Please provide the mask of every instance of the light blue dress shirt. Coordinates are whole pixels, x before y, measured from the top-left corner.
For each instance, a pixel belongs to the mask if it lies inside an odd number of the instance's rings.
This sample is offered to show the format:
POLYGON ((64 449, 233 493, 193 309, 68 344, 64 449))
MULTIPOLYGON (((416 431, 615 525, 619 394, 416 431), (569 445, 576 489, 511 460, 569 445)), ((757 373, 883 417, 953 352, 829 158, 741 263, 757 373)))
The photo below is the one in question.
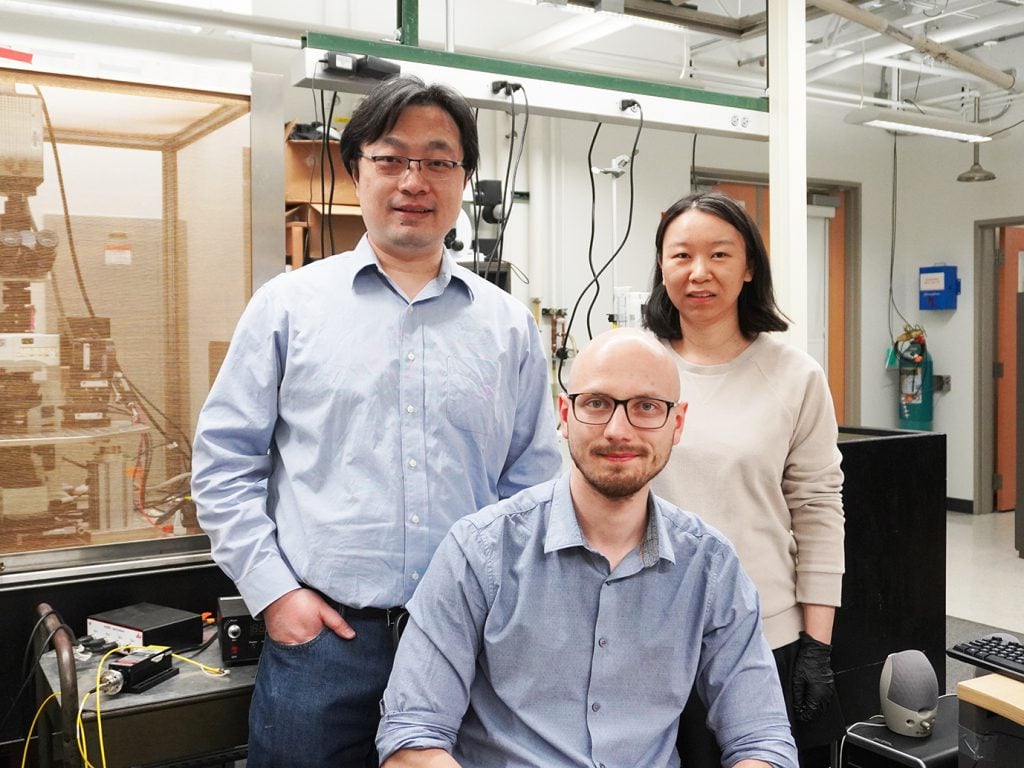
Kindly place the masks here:
POLYGON ((276 277, 256 291, 239 321, 220 372, 199 417, 194 445, 192 486, 200 523, 210 538, 213 557, 236 585, 254 614, 302 582, 352 607, 391 607, 408 602, 435 549, 456 519, 558 474, 560 466, 547 361, 538 326, 522 303, 460 266, 445 251, 439 275, 410 303, 381 269, 365 236, 354 250, 276 277))
POLYGON ((609 572, 608 561, 586 543, 576 519, 566 475, 458 521, 441 546, 409 607, 411 619, 400 644, 384 699, 377 744, 382 761, 401 747, 447 749, 465 768, 540 768, 572 766, 658 768, 680 765, 675 746, 679 716, 694 684, 708 705, 709 722, 722 747, 724 766, 753 757, 782 768, 796 768, 797 758, 773 657, 761 631, 756 593, 726 539, 698 519, 650 494, 646 540, 609 572))

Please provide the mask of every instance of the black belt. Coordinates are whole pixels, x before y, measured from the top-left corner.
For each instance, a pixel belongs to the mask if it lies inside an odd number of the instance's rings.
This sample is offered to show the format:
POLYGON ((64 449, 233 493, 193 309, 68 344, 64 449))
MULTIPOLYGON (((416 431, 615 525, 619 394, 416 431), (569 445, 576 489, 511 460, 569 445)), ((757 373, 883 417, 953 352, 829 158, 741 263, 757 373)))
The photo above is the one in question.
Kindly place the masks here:
POLYGON ((404 622, 408 614, 403 606, 384 608, 371 607, 357 608, 345 605, 314 588, 304 585, 309 589, 316 592, 330 605, 344 617, 372 620, 384 620, 388 626, 394 626, 404 622))
POLYGON ((406 614, 406 609, 402 606, 387 608, 378 608, 374 607, 356 608, 344 605, 335 601, 329 601, 332 605, 343 617, 378 620, 385 620, 388 626, 395 624, 406 614))

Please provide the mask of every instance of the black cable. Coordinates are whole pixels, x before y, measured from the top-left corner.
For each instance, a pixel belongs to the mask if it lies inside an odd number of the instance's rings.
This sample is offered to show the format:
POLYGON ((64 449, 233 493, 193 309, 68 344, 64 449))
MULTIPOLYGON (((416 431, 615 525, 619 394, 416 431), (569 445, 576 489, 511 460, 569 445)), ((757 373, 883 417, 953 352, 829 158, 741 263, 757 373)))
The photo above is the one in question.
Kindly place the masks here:
POLYGON ((568 392, 562 380, 562 372, 565 360, 567 356, 566 347, 567 340, 570 334, 573 320, 583 297, 591 284, 595 284, 623 249, 631 232, 634 208, 635 177, 634 173, 635 165, 633 161, 637 153, 638 142, 643 130, 644 121, 642 109, 639 104, 636 104, 640 117, 630 156, 630 200, 625 234, 615 250, 601 268, 581 292, 574 305, 563 334, 561 349, 558 351, 559 363, 557 371, 557 381, 564 392, 568 392))
POLYGON ((889 284, 888 288, 889 300, 888 323, 890 342, 895 343, 895 336, 892 326, 892 315, 893 309, 905 324, 910 325, 900 310, 895 300, 894 293, 894 271, 896 247, 897 209, 898 179, 898 134, 893 133, 893 161, 892 184, 891 218, 890 254, 889 284))
MULTIPOLYGON (((498 268, 500 274, 504 245, 504 231, 515 203, 515 186, 519 168, 528 135, 528 129, 530 118, 530 108, 526 89, 518 86, 522 91, 524 102, 524 117, 522 127, 522 135, 512 172, 509 193, 509 203, 507 209, 503 211, 503 224, 500 234, 502 246, 499 255, 498 268)), ((512 84, 513 93, 516 89, 516 84, 512 84)), ((527 278, 525 282, 529 282, 527 278)))
MULTIPOLYGON (((338 102, 338 93, 334 92, 331 101, 329 116, 325 118, 324 125, 325 146, 327 147, 327 156, 330 172, 330 196, 325 200, 326 215, 322 217, 323 224, 328 229, 332 256, 336 251, 336 247, 332 223, 333 209, 333 201, 336 179, 336 172, 333 159, 333 154, 330 150, 330 127, 333 123, 335 108, 338 102)), ((321 175, 325 168, 321 164, 321 175)))
MULTIPOLYGON (((307 264, 311 259, 309 251, 310 247, 310 237, 312 222, 312 209, 313 193, 314 167, 311 166, 309 171, 307 197, 308 203, 305 207, 306 224, 303 235, 303 264, 307 264)), ((311 78, 310 91, 312 100, 313 116, 312 126, 317 123, 317 91, 314 86, 315 78, 311 78)), ((322 59, 318 63, 322 74, 325 63, 322 59)), ((321 90, 321 99, 324 94, 321 90)), ((321 123, 323 122, 321 114, 321 123)))
MULTIPOLYGON (((590 235, 588 245, 588 262, 592 279, 596 279, 597 271, 594 262, 594 245, 596 230, 596 186, 593 161, 593 150, 602 127, 604 123, 598 122, 589 145, 587 157, 587 167, 592 170, 589 174, 591 197, 590 226, 590 235)), ((591 313, 601 290, 600 282, 594 282, 594 295, 586 313, 588 338, 593 339, 593 334, 591 328, 591 313)))
POLYGON ((57 148, 57 141, 50 117, 46 100, 38 85, 34 85, 34 90, 39 97, 45 123, 50 141, 64 214, 65 228, 72 265, 83 302, 90 317, 96 317, 86 290, 74 240, 63 176, 62 166, 57 148))
MULTIPOLYGON (((18 703, 25 692, 29 684, 33 679, 33 674, 40 663, 42 657, 46 652, 49 645, 56 633, 62 630, 66 631, 74 643, 76 637, 72 629, 66 624, 62 622, 51 631, 42 646, 42 650, 31 668, 27 673, 24 681, 12 700, 11 705, 0 722, 0 734, 16 708, 18 703)), ((37 623, 36 628, 40 625, 37 623)))
MULTIPOLYGON (((328 137, 322 120, 321 122, 320 173, 320 195, 321 205, 326 198, 326 184, 325 169, 326 163, 325 158, 328 153, 328 137)), ((320 258, 324 258, 326 254, 326 237, 324 216, 321 214, 320 239, 320 258)), ((319 92, 320 96, 320 108, 322 119, 326 121, 325 92, 322 88, 319 92)))
POLYGON ((194 658, 209 647, 219 636, 219 627, 215 627, 215 631, 211 632, 210 637, 197 646, 177 651, 180 655, 189 654, 190 658, 194 658))
POLYGON ((697 182, 696 167, 696 147, 698 134, 694 133, 692 141, 691 154, 690 185, 690 190, 691 194, 696 193, 697 182))
MULTIPOLYGON (((509 195, 510 186, 514 186, 514 179, 512 179, 512 167, 517 135, 514 91, 510 86, 506 86, 506 91, 511 103, 511 123, 506 167, 503 185, 501 207, 501 221, 494 245, 486 258, 484 278, 490 280, 491 266, 497 255, 500 264, 500 252, 503 246, 503 239, 509 213, 509 208, 505 203, 505 197, 509 195)), ((510 197, 510 199, 514 198, 514 188, 510 197)), ((500 266, 499 271, 496 280, 500 277, 500 266)))
POLYGON ((502 218, 495 244, 485 266, 485 279, 489 279, 492 265, 495 264, 495 281, 499 282, 503 256, 505 231, 515 203, 515 184, 521 159, 525 146, 530 116, 529 100, 526 91, 519 83, 505 83, 504 88, 511 101, 511 113, 512 121, 508 160, 502 197, 502 218), (518 152, 514 151, 517 133, 516 128, 515 105, 514 95, 515 91, 522 91, 524 100, 524 115, 518 152), (508 205, 504 204, 506 194, 508 198, 508 205), (515 154, 514 165, 512 159, 515 154))
POLYGON ((29 659, 31 654, 32 646, 32 642, 36 632, 45 620, 51 615, 57 615, 57 611, 52 608, 40 616, 30 632, 28 638, 23 656, 22 670, 22 674, 28 674, 29 659))
MULTIPOLYGON (((1010 125, 995 131, 987 135, 990 137, 992 137, 1010 130, 1024 123, 1024 118, 1010 125)), ((990 118, 993 119, 998 119, 996 118, 990 118)))
POLYGON ((183 449, 191 464, 191 440, 189 436, 176 422, 171 419, 142 392, 127 375, 121 365, 117 362, 117 369, 130 389, 131 393, 142 401, 140 406, 152 425, 169 443, 183 449), (158 414, 163 420, 166 426, 177 432, 185 440, 181 441, 174 440, 168 432, 160 426, 150 413, 150 409, 158 414))
MULTIPOLYGON (((479 274, 479 252, 480 248, 479 235, 480 220, 482 212, 482 208, 478 196, 478 184, 477 184, 479 173, 477 168, 470 180, 473 216, 471 221, 472 229, 472 241, 470 244, 473 254, 473 270, 474 274, 479 274)), ((479 108, 474 109, 474 122, 478 126, 479 121, 479 108)))
MULTIPOLYGON (((45 123, 48 129, 58 179, 69 249, 76 280, 84 305, 90 317, 96 317, 95 311, 89 298, 78 259, 70 217, 61 164, 45 98, 38 86, 33 86, 40 99, 45 123)), ((131 381, 124 372, 119 363, 115 361, 116 371, 120 372, 131 388, 133 393, 161 416, 167 425, 173 427, 184 439, 186 453, 191 461, 191 442, 187 433, 172 421, 143 394, 131 381)), ((67 316, 58 295, 58 306, 61 323, 68 333, 67 316)), ((164 432, 148 412, 146 412, 154 426, 166 439, 171 440, 170 436, 164 432)), ((52 284, 57 294, 57 280, 52 280, 52 284)))

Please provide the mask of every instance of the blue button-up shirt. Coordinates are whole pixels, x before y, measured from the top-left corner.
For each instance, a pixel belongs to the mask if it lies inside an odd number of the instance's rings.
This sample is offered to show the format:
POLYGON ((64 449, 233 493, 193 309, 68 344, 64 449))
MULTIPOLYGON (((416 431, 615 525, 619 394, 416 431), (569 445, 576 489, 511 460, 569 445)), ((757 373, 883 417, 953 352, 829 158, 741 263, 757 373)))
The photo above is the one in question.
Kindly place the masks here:
POLYGON ((213 557, 237 585, 251 612, 260 612, 272 601, 303 583, 353 607, 402 605, 410 598, 433 553, 455 519, 556 475, 560 468, 547 358, 534 317, 520 302, 455 263, 446 251, 439 275, 410 303, 382 270, 365 236, 355 249, 274 278, 255 293, 239 321, 224 363, 199 417, 193 455, 193 491, 200 523, 211 539, 213 557))
POLYGON ((442 544, 409 607, 411 619, 400 644, 384 699, 377 743, 382 760, 401 748, 440 748, 451 752, 462 766, 518 768, 564 766, 661 768, 680 765, 675 745, 679 716, 694 685, 708 705, 709 723, 723 750, 723 766, 755 757, 781 768, 796 768, 797 758, 773 657, 762 634, 756 593, 726 539, 698 519, 650 494, 646 540, 609 572, 608 561, 585 542, 577 521, 566 475, 459 521, 442 544))

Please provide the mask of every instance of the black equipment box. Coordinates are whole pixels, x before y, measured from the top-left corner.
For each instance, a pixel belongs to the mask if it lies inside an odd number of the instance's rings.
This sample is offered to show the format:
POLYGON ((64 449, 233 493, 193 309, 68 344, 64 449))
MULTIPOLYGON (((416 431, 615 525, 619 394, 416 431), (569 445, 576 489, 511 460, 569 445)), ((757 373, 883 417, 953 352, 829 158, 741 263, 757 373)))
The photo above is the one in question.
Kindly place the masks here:
POLYGON ((87 634, 93 637, 103 637, 116 643, 120 646, 129 645, 147 646, 153 645, 179 649, 197 647, 202 643, 202 617, 198 614, 149 603, 141 603, 92 615, 87 618, 87 634))
POLYGON ((221 651, 222 663, 226 666, 233 666, 258 662, 266 634, 265 623, 252 617, 243 600, 240 596, 218 598, 218 635, 221 651))
POLYGON ((172 666, 172 654, 169 648, 146 648, 135 650, 120 659, 110 662, 108 669, 118 672, 122 676, 124 689, 127 693, 137 693, 145 691, 162 681, 179 673, 178 669, 172 666))

